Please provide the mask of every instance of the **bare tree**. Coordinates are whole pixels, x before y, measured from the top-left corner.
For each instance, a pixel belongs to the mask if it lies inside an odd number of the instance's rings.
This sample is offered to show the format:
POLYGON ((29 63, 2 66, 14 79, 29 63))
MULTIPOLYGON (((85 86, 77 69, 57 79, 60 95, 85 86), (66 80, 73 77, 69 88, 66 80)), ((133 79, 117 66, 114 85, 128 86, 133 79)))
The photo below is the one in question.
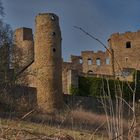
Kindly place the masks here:
POLYGON ((12 29, 10 25, 4 22, 4 15, 5 17, 4 9, 2 3, 2 1, 0 0, 0 77, 1 81, 5 81, 6 80, 8 76, 8 72, 10 64, 11 53, 11 49, 13 44, 13 33, 12 29))

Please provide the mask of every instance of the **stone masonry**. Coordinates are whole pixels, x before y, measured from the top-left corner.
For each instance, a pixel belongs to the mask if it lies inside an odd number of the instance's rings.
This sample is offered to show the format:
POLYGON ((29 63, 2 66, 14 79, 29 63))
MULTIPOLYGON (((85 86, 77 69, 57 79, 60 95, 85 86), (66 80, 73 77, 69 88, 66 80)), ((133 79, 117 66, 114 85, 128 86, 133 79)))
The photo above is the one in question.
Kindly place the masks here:
POLYGON ((21 72, 20 79, 26 79, 26 82, 22 80, 18 81, 20 84, 32 87, 36 87, 37 91, 37 101, 39 109, 43 111, 44 112, 50 112, 48 113, 54 112, 62 108, 63 101, 62 100, 62 66, 61 45, 61 33, 59 25, 59 19, 55 14, 49 13, 42 13, 37 16, 36 15, 35 26, 35 33, 34 44, 33 41, 32 34, 32 30, 28 28, 22 28, 16 29, 15 34, 15 45, 19 48, 18 51, 23 52, 17 57, 21 58, 21 63, 19 60, 19 65, 20 69, 24 68, 25 67, 32 62, 22 74, 21 72))
POLYGON ((123 34, 118 33, 112 34, 108 40, 108 50, 105 51, 107 52, 100 51, 96 52, 90 51, 82 51, 80 56, 76 56, 72 55, 71 58, 71 62, 63 62, 63 91, 64 93, 68 93, 71 91, 69 90, 72 85, 76 87, 78 84, 78 80, 74 80, 76 81, 74 82, 68 80, 74 79, 74 77, 81 76, 88 76, 103 77, 103 76, 111 78, 118 78, 121 80, 125 80, 132 81, 133 79, 133 72, 136 68, 136 70, 140 70, 140 31, 136 31, 138 32, 131 32, 121 33, 123 34), (72 76, 71 72, 72 73, 74 74, 72 76))
POLYGON ((39 108, 44 112, 54 112, 62 108, 63 104, 62 93, 69 94, 71 86, 78 87, 78 77, 81 76, 105 77, 110 78, 118 78, 121 80, 127 80, 132 81, 132 74, 135 69, 140 71, 140 64, 139 66, 140 56, 140 31, 134 32, 127 32, 122 34, 118 33, 112 34, 108 40, 108 49, 106 52, 100 51, 96 52, 92 51, 82 51, 80 56, 71 55, 71 62, 63 62, 62 58, 61 49, 61 33, 59 25, 59 18, 55 14, 49 13, 42 13, 36 16, 35 25, 35 34, 33 39, 32 29, 26 28, 20 28, 15 30, 15 45, 14 58, 18 58, 18 60, 14 66, 14 70, 17 76, 21 78, 17 83, 22 85, 31 87, 35 87, 37 91, 37 103, 39 108), (26 79, 23 83, 23 79, 26 79))
POLYGON ((109 45, 109 49, 112 49, 114 53, 114 58, 112 59, 116 59, 118 63, 117 65, 114 60, 114 64, 115 74, 118 75, 120 74, 120 68, 123 69, 135 69, 140 70, 140 31, 136 31, 138 32, 126 32, 122 34, 118 33, 116 33, 111 35, 109 40, 108 41, 109 45))
POLYGON ((62 65, 61 46, 61 33, 59 25, 59 20, 57 16, 53 14, 40 14, 36 17, 36 21, 35 40, 35 67, 37 71, 37 78, 40 82, 41 86, 37 84, 37 94, 38 104, 42 109, 46 111, 53 112, 57 109, 61 109, 62 107, 62 65))

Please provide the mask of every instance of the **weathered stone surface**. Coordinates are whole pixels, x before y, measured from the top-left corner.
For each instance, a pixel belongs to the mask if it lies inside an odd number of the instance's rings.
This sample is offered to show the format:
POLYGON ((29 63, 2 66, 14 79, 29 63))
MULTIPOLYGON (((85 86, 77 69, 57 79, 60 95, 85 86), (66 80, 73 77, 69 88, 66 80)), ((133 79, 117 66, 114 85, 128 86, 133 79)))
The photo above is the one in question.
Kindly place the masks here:
POLYGON ((24 28, 19 28, 15 30, 14 35, 14 45, 15 43, 14 49, 14 53, 13 51, 14 57, 13 57, 14 59, 14 66, 15 64, 18 68, 17 71, 20 71, 22 69, 31 62, 34 58, 34 43, 33 38, 32 29, 23 27, 24 28))
POLYGON ((39 14, 36 18, 35 40, 35 66, 37 70, 37 78, 39 82, 37 84, 37 98, 39 107, 44 111, 49 112, 53 112, 58 109, 62 109, 62 65, 61 46, 61 33, 59 25, 59 20, 57 16, 54 14, 48 13, 46 14, 39 14))
MULTIPOLYGON (((55 14, 49 13, 42 13, 36 16, 35 27, 35 37, 33 40, 32 29, 26 28, 22 28, 16 29, 15 34, 15 45, 20 51, 16 54, 18 58, 17 64, 20 69, 16 69, 19 71, 25 67, 26 69, 20 75, 18 83, 28 86, 35 87, 37 88, 37 99, 38 105, 42 111, 47 112, 53 112, 62 108, 62 89, 64 94, 69 92, 71 85, 78 86, 78 76, 92 76, 96 77, 105 76, 111 78, 118 78, 121 80, 127 80, 132 81, 133 78, 131 72, 134 69, 140 70, 140 64, 139 66, 140 56, 139 54, 140 50, 140 31, 134 32, 127 32, 123 34, 116 33, 111 35, 108 41, 108 48, 110 51, 106 50, 106 52, 100 51, 96 52, 92 51, 82 51, 80 56, 71 55, 71 62, 63 62, 61 54, 61 33, 59 25, 59 18, 55 14), (29 65, 34 59, 34 62, 29 65), (63 82, 63 87, 61 86, 63 82)), ((0 70, 0 77, 4 76, 0 70)), ((1 47, 0 51, 2 51, 1 47)))
POLYGON ((62 108, 62 66, 61 45, 61 33, 59 25, 59 19, 55 14, 49 13, 42 13, 37 16, 36 15, 35 28, 35 34, 34 43, 33 41, 32 30, 27 28, 20 28, 15 31, 15 41, 16 47, 18 47, 21 51, 21 55, 19 52, 18 55, 19 59, 18 64, 20 69, 24 68, 29 61, 34 60, 34 63, 30 66, 21 74, 19 79, 20 79, 18 83, 20 83, 27 86, 36 87, 37 89, 37 102, 40 109, 44 112, 53 112, 62 108))
MULTIPOLYGON (((121 80, 125 80, 132 81, 133 79, 133 74, 132 74, 134 69, 139 70, 140 70, 140 64, 139 66, 140 60, 140 31, 136 31, 138 32, 127 32, 122 34, 118 33, 116 33, 112 34, 108 40, 108 50, 105 51, 107 52, 100 51, 96 52, 90 51, 82 51, 80 56, 76 56, 72 55, 71 58, 71 62, 63 62, 63 92, 65 93, 69 93, 69 87, 72 86, 68 84, 73 82, 72 81, 70 82, 69 75, 69 71, 73 70, 78 72, 77 73, 80 75, 87 75, 100 77, 101 76, 106 76, 111 78, 113 77, 118 78, 121 80)), ((74 77, 70 79, 74 79, 75 75, 70 75, 74 77)))
MULTIPOLYGON (((126 32, 121 34, 117 33, 111 35, 109 41, 108 40, 110 49, 112 49, 114 53, 114 58, 111 59, 115 59, 114 64, 113 63, 115 72, 116 75, 120 75, 121 72, 124 68, 126 69, 130 69, 134 68, 135 69, 140 70, 140 64, 139 66, 140 60, 140 31, 136 31, 138 32, 126 32)), ((128 77, 128 80, 133 78, 128 77)), ((118 77, 122 78, 120 76, 118 77)))

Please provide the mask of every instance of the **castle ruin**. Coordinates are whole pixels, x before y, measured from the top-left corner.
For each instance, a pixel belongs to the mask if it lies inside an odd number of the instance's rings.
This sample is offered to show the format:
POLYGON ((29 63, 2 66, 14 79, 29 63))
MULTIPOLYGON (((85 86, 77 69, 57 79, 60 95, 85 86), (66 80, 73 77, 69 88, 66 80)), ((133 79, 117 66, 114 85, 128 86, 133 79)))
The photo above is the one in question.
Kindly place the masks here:
MULTIPOLYGON (((17 84, 23 85, 27 87, 32 87, 36 88, 37 92, 37 103, 40 109, 45 112, 54 112, 62 108, 63 104, 63 94, 69 94, 71 86, 78 87, 78 77, 81 76, 106 77, 111 78, 118 78, 121 80, 125 80, 132 81, 132 73, 134 69, 140 70, 139 62, 140 58, 139 51, 140 53, 140 31, 134 32, 128 32, 121 34, 118 33, 112 34, 108 40, 108 48, 105 52, 101 51, 96 52, 92 51, 82 51, 80 56, 71 55, 71 62, 63 62, 62 58, 61 49, 61 41, 62 41, 60 28, 59 25, 59 18, 55 14, 49 13, 42 13, 36 16, 35 25, 35 33, 33 38, 32 29, 26 28, 25 27, 16 29, 14 33, 15 48, 13 56, 14 60, 14 64, 13 69, 7 68, 8 55, 5 56, 6 63, 4 65, 2 57, 0 61, 0 66, 5 65, 7 70, 0 69, 0 76, 1 80, 5 80, 5 77, 13 72, 13 77, 18 77, 17 81, 16 79, 17 84), (3 76, 4 72, 8 73, 3 76)), ((0 52, 8 52, 7 48, 0 48, 0 52)))

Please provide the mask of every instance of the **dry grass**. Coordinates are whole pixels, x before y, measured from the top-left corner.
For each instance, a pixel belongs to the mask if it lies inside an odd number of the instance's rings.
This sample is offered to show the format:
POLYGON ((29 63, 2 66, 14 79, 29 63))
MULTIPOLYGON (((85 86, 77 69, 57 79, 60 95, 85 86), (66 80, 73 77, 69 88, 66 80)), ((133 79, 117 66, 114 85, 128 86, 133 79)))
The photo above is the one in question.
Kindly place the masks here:
MULTIPOLYGON (((12 120, 9 120, 1 119, 0 128, 0 134, 1 138, 8 139, 13 139, 11 140, 18 139, 18 138, 22 140, 36 139, 55 140, 54 138, 57 137, 61 137, 65 140, 64 138, 65 136, 66 140, 70 139, 70 140, 74 138, 76 140, 106 140, 108 136, 107 133, 107 122, 106 115, 97 114, 87 111, 81 110, 83 109, 77 109, 73 110, 71 109, 67 109, 69 110, 64 110, 66 111, 62 113, 50 114, 40 114, 40 112, 32 111, 26 114, 25 114, 19 119, 16 118, 16 121, 12 120), (33 122, 35 123, 30 123, 33 122)), ((127 120, 123 120, 122 119, 124 132, 128 132, 129 130, 129 123, 127 120)), ((136 131, 137 138, 140 137, 139 130, 140 130, 137 126, 137 133, 136 131)), ((112 121, 109 122, 113 123, 112 118, 111 116, 108 116, 108 119, 112 121)), ((125 140, 125 135, 124 138, 125 140)))
POLYGON ((85 132, 75 131, 67 129, 61 129, 56 127, 48 126, 43 124, 39 124, 31 123, 23 121, 17 121, 1 119, 0 128, 0 138, 4 140, 36 140, 34 139, 41 140, 78 140, 108 140, 102 137, 96 136, 92 137, 92 134, 85 132))
MULTIPOLYGON (((38 114, 40 115, 34 114, 28 118, 31 121, 33 121, 37 123, 41 123, 46 124, 52 127, 56 127, 59 129, 68 129, 72 131, 79 131, 82 133, 86 132, 92 135, 93 136, 97 134, 97 135, 101 135, 104 137, 108 137, 107 134, 108 134, 107 131, 108 124, 107 123, 106 115, 97 114, 80 109, 78 110, 71 110, 64 112, 66 113, 60 114, 52 114, 54 115, 46 114, 42 114, 44 115, 38 114)), ((123 129, 125 133, 121 135, 123 135, 125 136, 129 130, 130 122, 126 120, 122 120, 121 122, 123 127, 123 129)), ((112 124, 114 123, 112 117, 110 116, 108 116, 108 118, 112 124)), ((137 128, 137 135, 139 135, 138 132, 139 132, 139 128, 137 128)))

